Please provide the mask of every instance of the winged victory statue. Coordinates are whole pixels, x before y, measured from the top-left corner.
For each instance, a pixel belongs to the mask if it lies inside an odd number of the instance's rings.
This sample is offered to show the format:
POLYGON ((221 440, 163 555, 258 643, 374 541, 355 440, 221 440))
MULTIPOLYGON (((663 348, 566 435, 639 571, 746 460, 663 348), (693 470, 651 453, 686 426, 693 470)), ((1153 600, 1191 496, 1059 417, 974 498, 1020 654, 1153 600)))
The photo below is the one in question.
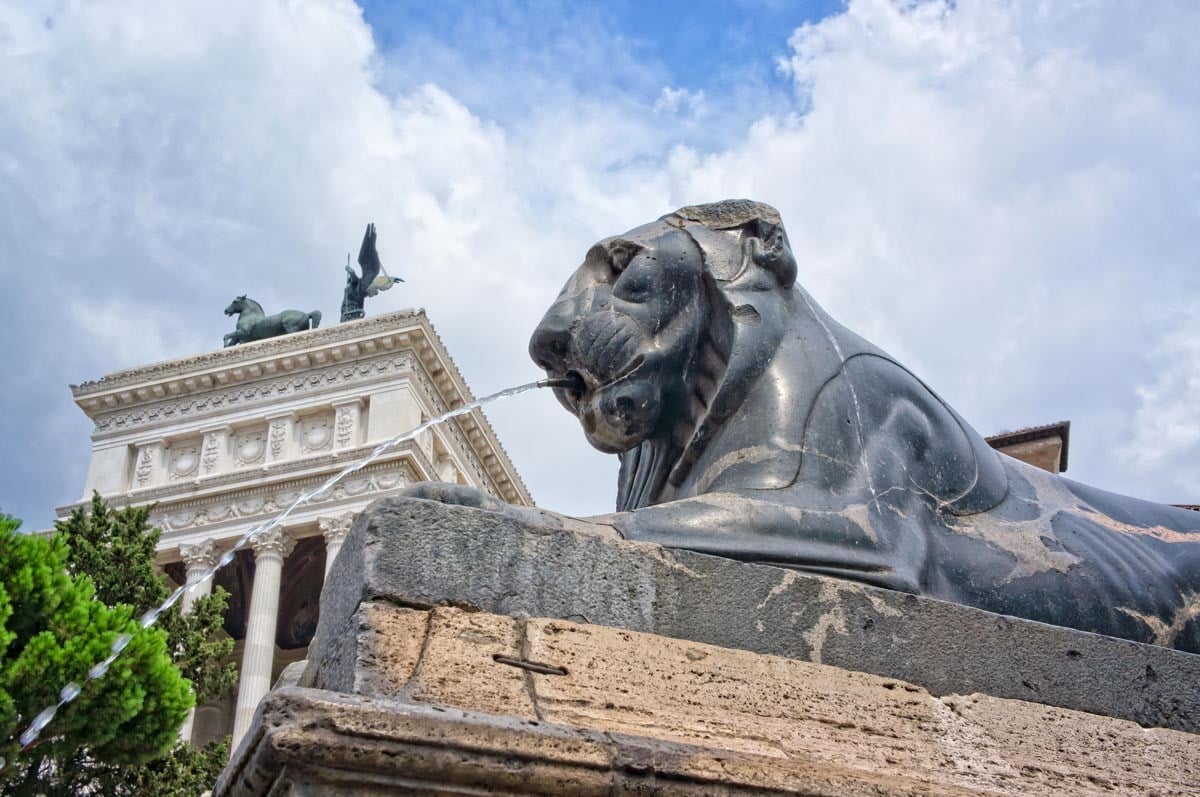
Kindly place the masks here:
POLYGON ((369 223, 366 228, 358 257, 361 274, 356 273, 348 261, 346 266, 347 278, 340 318, 342 322, 357 320, 365 316, 365 298, 376 296, 379 292, 390 289, 395 283, 405 281, 400 278, 392 277, 383 269, 376 247, 376 231, 374 223, 369 223))

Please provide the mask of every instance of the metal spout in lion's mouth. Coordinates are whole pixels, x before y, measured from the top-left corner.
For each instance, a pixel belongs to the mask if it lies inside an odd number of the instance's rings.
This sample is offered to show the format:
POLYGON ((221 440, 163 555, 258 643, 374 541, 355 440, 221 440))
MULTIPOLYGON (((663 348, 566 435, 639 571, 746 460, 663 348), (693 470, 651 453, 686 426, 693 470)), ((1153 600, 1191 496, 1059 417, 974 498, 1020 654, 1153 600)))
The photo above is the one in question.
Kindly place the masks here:
POLYGON ((563 389, 577 396, 582 394, 586 387, 585 383, 581 375, 573 371, 571 371, 561 376, 550 377, 537 382, 538 388, 556 388, 563 389))

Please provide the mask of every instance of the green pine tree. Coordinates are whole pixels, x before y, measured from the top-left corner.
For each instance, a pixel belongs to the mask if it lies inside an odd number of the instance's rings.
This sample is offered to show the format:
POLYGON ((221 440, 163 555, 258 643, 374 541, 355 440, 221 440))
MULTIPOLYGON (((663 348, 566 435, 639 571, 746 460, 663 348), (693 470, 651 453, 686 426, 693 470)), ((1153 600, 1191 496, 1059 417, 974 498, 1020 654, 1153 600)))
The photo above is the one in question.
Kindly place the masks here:
MULTIPOLYGON (((68 566, 72 573, 89 575, 96 587, 96 597, 107 605, 128 604, 139 614, 158 606, 170 595, 171 590, 153 563, 161 530, 149 525, 150 507, 111 508, 94 492, 89 507, 76 508, 66 520, 55 522, 56 531, 64 537, 69 547, 68 566)), ((236 666, 228 660, 233 648, 233 640, 221 632, 229 594, 216 586, 210 595, 198 598, 185 616, 177 604, 159 617, 158 625, 166 631, 173 660, 192 685, 198 705, 225 694, 237 680, 236 666)))
MULTIPOLYGON (((161 532, 148 524, 151 507, 110 508, 95 492, 88 507, 77 508, 67 519, 56 523, 56 529, 69 545, 68 568, 74 573, 88 575, 96 585, 96 597, 108 605, 129 604, 140 614, 161 604, 172 592, 154 565, 156 548, 161 532)), ((83 750, 69 766, 64 766, 57 794, 154 795, 158 797, 195 797, 211 787, 229 757, 228 740, 199 749, 178 743, 167 755, 137 766, 112 766, 95 761, 83 750)), ((233 686, 237 678, 236 666, 229 660, 234 641, 221 631, 229 594, 217 586, 210 595, 196 599, 186 615, 177 604, 160 616, 157 625, 165 631, 174 663, 191 683, 197 705, 220 696, 233 686)))
POLYGON ((46 537, 18 533, 19 521, 0 514, 0 758, 0 786, 6 794, 60 794, 50 787, 63 772, 62 767, 86 749, 89 758, 106 766, 136 766, 168 752, 175 743, 179 727, 195 701, 188 684, 168 654, 167 632, 159 628, 141 629, 133 608, 126 605, 108 606, 94 598, 95 589, 90 578, 68 573, 69 547, 63 534, 46 537), (74 683, 83 687, 77 699, 63 707, 34 743, 22 751, 18 736, 41 710, 58 702, 61 687, 74 683), (131 640, 104 677, 87 682, 88 671, 107 656, 115 639, 127 633, 131 640))
MULTIPOLYGON (((150 507, 111 508, 95 493, 88 507, 77 508, 66 520, 57 522, 55 539, 64 547, 66 572, 94 586, 95 599, 108 607, 126 607, 135 618, 162 603, 172 591, 153 563, 160 531, 149 525, 150 507)), ((228 758, 228 740, 199 749, 180 743, 173 734, 167 743, 133 761, 109 758, 91 744, 64 745, 39 760, 36 777, 28 778, 32 765, 24 767, 31 792, 14 791, 18 785, 10 782, 8 794, 43 794, 49 797, 73 797, 77 795, 144 795, 154 797, 195 797, 211 787, 228 758)), ((177 605, 162 614, 156 625, 176 670, 189 681, 196 704, 203 703, 226 692, 236 681, 236 666, 229 661, 234 641, 221 632, 228 596, 219 586, 208 596, 196 599, 185 616, 177 605)))

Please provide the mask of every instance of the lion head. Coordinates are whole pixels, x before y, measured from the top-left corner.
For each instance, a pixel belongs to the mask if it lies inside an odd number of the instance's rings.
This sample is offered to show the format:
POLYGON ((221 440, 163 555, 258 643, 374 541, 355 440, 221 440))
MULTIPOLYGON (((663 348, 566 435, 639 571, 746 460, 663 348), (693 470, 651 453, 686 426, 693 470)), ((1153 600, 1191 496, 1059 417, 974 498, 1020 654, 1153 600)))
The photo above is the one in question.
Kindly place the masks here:
POLYGON ((631 509, 668 499, 671 484, 678 484, 714 432, 744 397, 745 386, 765 365, 782 333, 777 305, 787 297, 796 279, 796 264, 777 210, 750 200, 731 200, 682 208, 655 221, 593 245, 537 328, 530 343, 531 358, 551 376, 575 376, 578 389, 555 389, 560 402, 578 418, 590 443, 601 451, 622 455, 618 508, 631 509))

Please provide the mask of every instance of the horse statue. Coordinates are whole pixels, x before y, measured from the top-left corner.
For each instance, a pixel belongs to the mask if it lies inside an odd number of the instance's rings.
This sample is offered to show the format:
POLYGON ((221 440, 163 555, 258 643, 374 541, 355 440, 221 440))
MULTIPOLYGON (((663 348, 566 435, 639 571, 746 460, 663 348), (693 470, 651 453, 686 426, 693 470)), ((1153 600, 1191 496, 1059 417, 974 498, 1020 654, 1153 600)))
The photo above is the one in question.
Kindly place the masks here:
POLYGON ((322 314, 318 309, 308 313, 296 310, 286 310, 268 317, 259 303, 244 294, 234 299, 224 311, 227 316, 237 315, 236 330, 223 336, 225 347, 316 328, 319 326, 322 314))

